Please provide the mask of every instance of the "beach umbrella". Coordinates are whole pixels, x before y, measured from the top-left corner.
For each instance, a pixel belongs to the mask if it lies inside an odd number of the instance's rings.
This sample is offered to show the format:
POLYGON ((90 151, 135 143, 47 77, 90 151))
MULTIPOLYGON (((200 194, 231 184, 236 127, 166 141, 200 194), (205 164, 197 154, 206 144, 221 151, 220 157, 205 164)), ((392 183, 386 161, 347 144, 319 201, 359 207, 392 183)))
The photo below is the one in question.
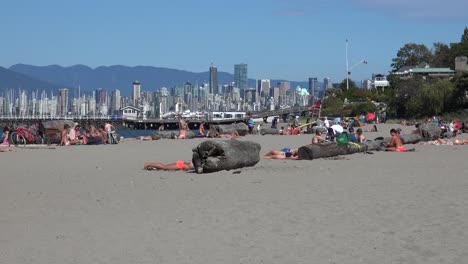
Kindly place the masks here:
POLYGON ((375 118, 375 114, 373 113, 368 113, 369 114, 366 114, 365 118, 367 119, 365 120, 371 121, 369 120, 374 120, 375 118))
POLYGON ((359 119, 360 122, 365 122, 365 115, 361 114, 363 115, 360 115, 358 119, 359 119))

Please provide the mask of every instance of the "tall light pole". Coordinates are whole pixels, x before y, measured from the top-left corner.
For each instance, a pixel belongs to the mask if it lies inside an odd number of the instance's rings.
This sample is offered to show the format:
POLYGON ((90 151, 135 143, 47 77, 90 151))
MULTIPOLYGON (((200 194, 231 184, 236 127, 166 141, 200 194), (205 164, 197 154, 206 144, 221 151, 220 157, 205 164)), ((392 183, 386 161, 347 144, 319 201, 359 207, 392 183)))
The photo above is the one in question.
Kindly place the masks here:
POLYGON ((349 90, 349 79, 350 71, 357 66, 361 64, 367 64, 367 61, 365 60, 361 60, 350 68, 349 69, 348 58, 348 39, 346 39, 346 90, 349 90))

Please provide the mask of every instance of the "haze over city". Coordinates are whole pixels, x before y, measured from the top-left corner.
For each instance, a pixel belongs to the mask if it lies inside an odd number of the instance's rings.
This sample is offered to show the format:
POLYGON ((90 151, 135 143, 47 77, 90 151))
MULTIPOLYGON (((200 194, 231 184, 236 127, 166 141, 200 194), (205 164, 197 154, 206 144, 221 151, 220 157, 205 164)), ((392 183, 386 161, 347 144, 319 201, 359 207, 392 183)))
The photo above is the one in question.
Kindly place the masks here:
POLYGON ((233 64, 244 63, 249 64, 249 78, 284 79, 294 81, 306 81, 308 77, 330 78, 335 82, 345 79, 345 40, 349 39, 349 60, 350 66, 362 60, 368 61, 368 65, 360 65, 352 71, 351 78, 357 81, 370 78, 373 73, 388 73, 392 59, 400 47, 409 42, 424 44, 431 48, 433 42, 451 43, 459 40, 461 29, 466 26, 468 2, 459 0, 439 1, 374 1, 362 0, 340 1, 310 0, 234 1, 141 1, 135 2, 113 1, 49 1, 9 1, 2 4, 3 18, 6 22, 0 24, 0 31, 5 37, 0 44, 2 55, 1 66, 8 67, 17 63, 40 65, 58 64, 64 66, 83 64, 93 67, 104 65, 145 65, 172 68, 196 72, 206 72, 212 62, 218 66, 218 70, 233 73, 233 64))

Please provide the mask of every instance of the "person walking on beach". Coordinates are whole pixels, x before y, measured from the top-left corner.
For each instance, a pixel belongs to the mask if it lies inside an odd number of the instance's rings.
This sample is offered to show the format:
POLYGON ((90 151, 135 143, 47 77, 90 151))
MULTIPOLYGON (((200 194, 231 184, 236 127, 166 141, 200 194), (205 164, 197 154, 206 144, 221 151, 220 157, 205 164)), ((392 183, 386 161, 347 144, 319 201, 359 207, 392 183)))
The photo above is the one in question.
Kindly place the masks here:
POLYGON ((404 149, 402 141, 401 139, 397 131, 398 130, 392 129, 390 131, 392 138, 388 144, 385 150, 388 151, 405 152, 405 147, 404 149))
POLYGON ((179 129, 179 136, 178 134, 177 139, 185 139, 187 134, 188 126, 186 122, 179 113, 178 117, 179 129))

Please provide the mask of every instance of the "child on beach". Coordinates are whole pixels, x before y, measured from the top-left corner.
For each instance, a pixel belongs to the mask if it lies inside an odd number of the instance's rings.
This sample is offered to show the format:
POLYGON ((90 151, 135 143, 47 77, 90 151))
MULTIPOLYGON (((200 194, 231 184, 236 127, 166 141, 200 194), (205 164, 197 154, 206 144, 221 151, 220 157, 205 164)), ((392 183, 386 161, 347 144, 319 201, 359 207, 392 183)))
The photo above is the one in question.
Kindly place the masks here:
POLYGON ((1 140, 2 143, 0 144, 5 145, 9 145, 9 134, 10 130, 8 126, 5 126, 3 130, 3 136, 1 140))
POLYGON ((403 144, 401 138, 400 138, 397 130, 391 128, 390 133, 392 137, 385 150, 388 151, 405 152, 405 147, 404 149, 403 144))

